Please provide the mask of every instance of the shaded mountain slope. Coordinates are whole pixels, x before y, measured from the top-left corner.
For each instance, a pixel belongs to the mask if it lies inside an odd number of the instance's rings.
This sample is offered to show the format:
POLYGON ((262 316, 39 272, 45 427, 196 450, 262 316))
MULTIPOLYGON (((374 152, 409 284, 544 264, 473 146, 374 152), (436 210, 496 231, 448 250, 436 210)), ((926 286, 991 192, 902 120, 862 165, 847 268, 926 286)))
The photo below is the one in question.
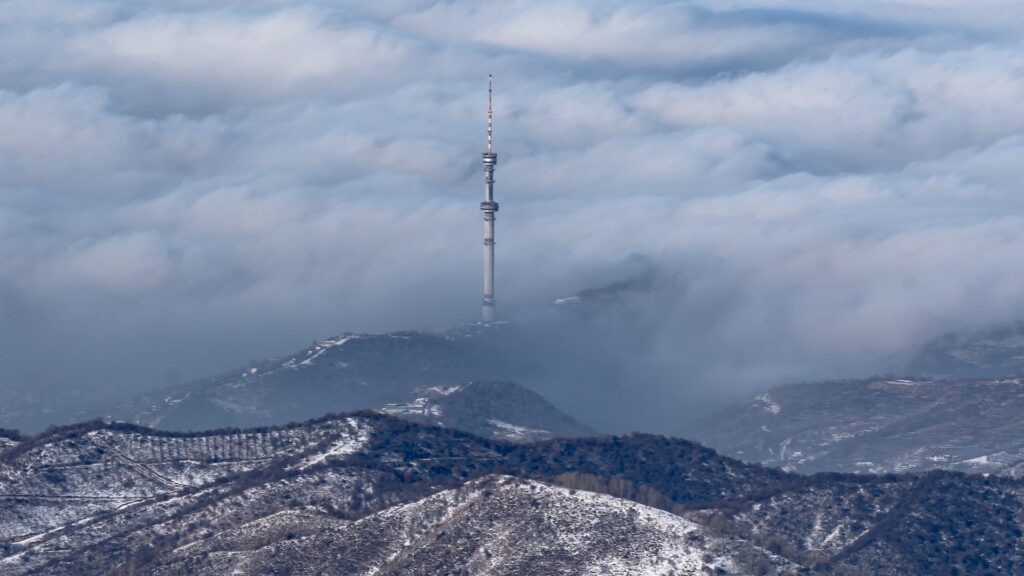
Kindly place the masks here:
POLYGON ((1024 567, 1021 548, 1022 485, 1019 481, 943 472, 905 476, 823 474, 805 477, 739 462, 684 440, 645 435, 507 443, 363 411, 285 427, 189 434, 156 432, 132 426, 93 424, 51 431, 4 453, 0 467, 0 509, 4 514, 0 570, 12 576, 27 574, 348 574, 469 573, 476 574, 699 574, 709 570, 727 574, 1007 574, 1024 567), (58 469, 64 480, 47 476, 58 469))
POLYGON ((12 430, 0 429, 0 453, 17 445, 22 438, 21 434, 12 430))
POLYGON ((580 424, 554 407, 538 394, 526 388, 510 382, 470 382, 462 385, 445 387, 437 386, 414 389, 409 402, 389 404, 381 410, 385 413, 425 423, 431 423, 472 433, 485 437, 517 441, 527 441, 557 437, 573 437, 591 435, 594 431, 580 424))
POLYGON ((871 472, 899 472, 944 469, 1018 476, 1024 472, 1024 380, 1013 379, 995 380, 943 381, 874 379, 868 380, 779 386, 747 403, 726 410, 705 421, 695 436, 724 453, 747 460, 804 472, 827 470, 871 472))
POLYGON ((909 373, 939 378, 1007 378, 1024 376, 1024 320, 977 330, 946 334, 925 344, 909 365, 909 373))
POLYGON ((271 425, 314 417, 327 410, 340 411, 376 409, 405 418, 466 430, 483 436, 514 440, 534 440, 560 436, 582 436, 593 432, 557 409, 541 396, 513 382, 486 380, 490 375, 515 373, 523 369, 510 367, 499 352, 501 333, 512 328, 500 325, 472 325, 440 334, 405 332, 386 334, 349 334, 318 342, 309 348, 287 357, 269 360, 222 376, 143 395, 118 405, 108 416, 148 426, 174 430, 271 425))
POLYGON ((315 417, 326 410, 341 411, 380 407, 390 403, 405 402, 414 388, 458 385, 474 379, 489 379, 501 367, 492 361, 488 327, 471 327, 449 333, 400 332, 387 334, 348 334, 318 342, 306 349, 282 358, 271 359, 221 376, 143 395, 117 406, 112 415, 116 418, 171 430, 182 430, 232 426, 238 427, 276 424, 315 417))

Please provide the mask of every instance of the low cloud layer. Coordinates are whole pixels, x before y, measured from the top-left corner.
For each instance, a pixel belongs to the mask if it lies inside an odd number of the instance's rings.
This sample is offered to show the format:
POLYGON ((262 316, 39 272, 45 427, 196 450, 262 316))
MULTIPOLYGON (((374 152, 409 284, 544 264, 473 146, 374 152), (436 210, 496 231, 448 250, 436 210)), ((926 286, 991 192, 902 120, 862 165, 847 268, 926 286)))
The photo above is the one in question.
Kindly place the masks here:
POLYGON ((786 380, 871 374, 897 369, 923 341, 940 333, 1024 316, 1024 272, 1013 263, 1024 250, 1024 134, 1024 20, 1010 1, 915 0, 829 4, 797 0, 660 2, 390 0, 375 2, 167 2, 6 0, 0 6, 0 296, 2 388, 45 383, 140 390, 164 384, 168 373, 199 377, 342 331, 442 327, 476 319, 479 290, 481 165, 487 73, 496 76, 499 301, 506 316, 520 315, 587 285, 612 280, 634 255, 643 255, 671 278, 637 320, 652 337, 649 357, 623 368, 623 378, 651 381, 652 396, 720 398, 786 380))

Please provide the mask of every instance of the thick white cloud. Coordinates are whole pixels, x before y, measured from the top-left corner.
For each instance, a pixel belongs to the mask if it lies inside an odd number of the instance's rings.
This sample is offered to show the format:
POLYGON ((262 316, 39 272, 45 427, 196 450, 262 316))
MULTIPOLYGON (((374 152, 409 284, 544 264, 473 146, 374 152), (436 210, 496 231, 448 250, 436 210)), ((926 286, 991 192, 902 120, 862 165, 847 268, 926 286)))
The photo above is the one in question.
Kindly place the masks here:
POLYGON ((0 2, 0 312, 10 373, 26 378, 124 382, 143 387, 170 366, 198 376, 339 331, 447 325, 473 319, 478 298, 481 168, 486 73, 496 74, 500 289, 502 310, 525 309, 599 278, 637 253, 650 257, 672 278, 644 325, 659 336, 636 372, 705 387, 887 371, 927 338, 941 331, 1024 316, 1024 277, 1012 259, 1023 251, 1021 190, 1024 150, 1024 21, 1011 2, 914 1, 825 4, 800 0, 657 2, 391 0, 378 2, 10 0, 0 2), (79 341, 65 362, 46 358, 53 341, 79 341))
POLYGON ((397 15, 393 21, 399 26, 438 40, 469 42, 585 64, 623 65, 629 68, 645 67, 674 70, 727 65, 760 66, 843 41, 850 34, 840 27, 824 27, 796 18, 789 18, 690 4, 653 2, 639 3, 606 3, 569 0, 540 3, 522 0, 507 2, 441 2, 397 15))
POLYGON ((419 45, 380 28, 363 23, 327 22, 327 14, 318 11, 286 9, 252 16, 230 12, 216 12, 153 14, 118 22, 74 36, 68 43, 69 58, 80 59, 82 67, 98 74, 114 76, 111 80, 169 92, 197 107, 211 102, 224 107, 271 101, 286 97, 307 98, 315 94, 360 92, 369 86, 394 84, 419 45))
POLYGON ((983 145, 1024 130, 1024 111, 1019 104, 1024 98, 1024 55, 1017 50, 985 48, 934 53, 910 48, 891 54, 872 53, 833 57, 826 60, 795 63, 773 71, 693 85, 658 84, 636 95, 635 104, 671 124, 682 126, 727 126, 769 141, 795 166, 867 171, 903 166, 912 161, 932 158, 968 146, 983 145))

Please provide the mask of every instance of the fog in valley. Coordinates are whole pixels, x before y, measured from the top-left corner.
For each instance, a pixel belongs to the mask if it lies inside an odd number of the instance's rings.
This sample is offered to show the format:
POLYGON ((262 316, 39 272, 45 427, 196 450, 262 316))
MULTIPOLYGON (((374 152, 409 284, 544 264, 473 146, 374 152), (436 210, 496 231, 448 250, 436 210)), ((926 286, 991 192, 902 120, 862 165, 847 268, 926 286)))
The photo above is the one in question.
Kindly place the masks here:
MULTIPOLYGON (((517 327, 507 351, 529 385, 561 408, 600 430, 678 432, 693 420, 769 386, 787 382, 903 373, 921 345, 939 335, 1024 318, 1024 267, 1009 265, 1024 252, 1024 105, 1024 14, 1009 0, 822 3, 799 0, 652 2, 397 0, 368 2, 0 0, 0 354, 0 393, 44 404, 87 406, 244 367, 250 360, 287 354, 342 332, 446 329, 478 320, 481 291, 481 215, 487 74, 495 76, 498 316, 517 327)), ((32 417, 36 429, 65 417, 59 410, 32 417)))

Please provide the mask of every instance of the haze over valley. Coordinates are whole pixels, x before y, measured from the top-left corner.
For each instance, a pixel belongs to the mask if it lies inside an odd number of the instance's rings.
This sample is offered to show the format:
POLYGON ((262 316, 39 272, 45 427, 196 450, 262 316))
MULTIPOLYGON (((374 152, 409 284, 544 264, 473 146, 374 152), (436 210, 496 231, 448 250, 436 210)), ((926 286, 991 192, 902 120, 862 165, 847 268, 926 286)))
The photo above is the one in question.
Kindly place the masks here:
POLYGON ((451 328, 478 319, 480 200, 487 72, 496 75, 495 113, 498 166, 498 297, 502 317, 523 322, 556 299, 637 276, 651 262, 667 281, 638 304, 622 342, 611 328, 590 358, 623 349, 622 378, 645 399, 643 420, 659 431, 674 427, 668 404, 686 414, 707 413, 777 383, 897 373, 932 338, 1024 318, 1019 268, 1006 264, 1021 252, 1018 162, 1024 88, 1015 5, 1005 2, 813 4, 792 0, 730 3, 437 3, 415 0, 364 4, 149 2, 6 2, 0 106, 3 211, 0 215, 0 316, 3 320, 1 368, 6 389, 128 396, 219 374, 344 333, 451 328), (629 347, 639 332, 651 343, 640 358, 629 347))

